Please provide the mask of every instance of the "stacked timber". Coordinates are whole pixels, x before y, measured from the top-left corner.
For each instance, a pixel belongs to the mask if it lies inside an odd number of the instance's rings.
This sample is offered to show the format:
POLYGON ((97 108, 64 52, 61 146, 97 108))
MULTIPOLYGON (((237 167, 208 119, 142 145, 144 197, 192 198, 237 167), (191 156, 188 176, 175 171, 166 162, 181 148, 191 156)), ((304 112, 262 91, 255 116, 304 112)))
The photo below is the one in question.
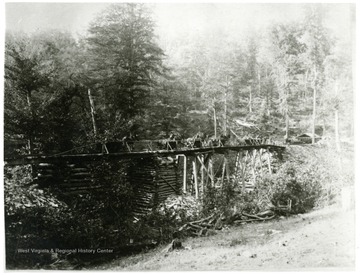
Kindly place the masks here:
MULTIPOLYGON (((111 173, 118 173, 120 177, 124 172, 127 176, 123 179, 130 183, 133 188, 135 196, 135 207, 134 212, 140 214, 144 214, 148 213, 161 202, 171 195, 180 194, 181 187, 175 161, 164 158, 155 158, 144 158, 134 159, 131 161, 122 163, 120 170, 108 171, 111 173)), ((36 167, 37 175, 37 182, 41 188, 53 186, 57 188, 61 194, 68 196, 89 194, 99 191, 99 194, 108 189, 114 187, 114 185, 104 184, 110 180, 98 178, 94 173, 94 169, 97 165, 97 162, 77 163, 72 163, 64 162, 62 163, 41 163, 36 167)), ((116 177, 114 174, 108 174, 109 179, 116 177)), ((107 175, 99 175, 102 177, 107 175)))
POLYGON ((129 172, 128 177, 129 182, 134 186, 134 190, 136 194, 136 213, 143 214, 147 213, 161 202, 171 195, 179 194, 180 190, 179 178, 178 177, 176 165, 174 161, 170 162, 168 159, 156 158, 144 158, 134 160, 129 172))
POLYGON ((36 171, 36 175, 35 179, 37 184, 41 187, 47 187, 54 182, 54 178, 56 177, 57 171, 57 166, 51 163, 40 163, 33 169, 36 171))
POLYGON ((160 165, 157 166, 156 180, 158 195, 159 202, 163 201, 167 198, 172 195, 179 195, 180 193, 181 186, 180 185, 179 177, 177 167, 175 161, 170 162, 166 162, 162 161, 160 165))
POLYGON ((156 198, 155 180, 156 170, 156 164, 153 158, 145 158, 143 159, 138 159, 134 160, 129 168, 128 177, 128 181, 134 186, 135 200, 135 207, 134 212, 137 214, 145 214, 151 211, 154 206, 156 198))
POLYGON ((86 194, 95 189, 100 189, 104 187, 100 184, 95 182, 93 175, 89 166, 82 164, 68 164, 63 170, 64 175, 64 179, 60 186, 63 192, 69 195, 86 194))
POLYGON ((102 188, 102 184, 95 184, 94 178, 91 172, 89 165, 79 164, 58 163, 54 164, 46 163, 40 163, 36 168, 37 174, 36 181, 41 188, 48 187, 56 187, 60 190, 62 194, 70 195, 83 194, 87 193, 91 190, 102 188))

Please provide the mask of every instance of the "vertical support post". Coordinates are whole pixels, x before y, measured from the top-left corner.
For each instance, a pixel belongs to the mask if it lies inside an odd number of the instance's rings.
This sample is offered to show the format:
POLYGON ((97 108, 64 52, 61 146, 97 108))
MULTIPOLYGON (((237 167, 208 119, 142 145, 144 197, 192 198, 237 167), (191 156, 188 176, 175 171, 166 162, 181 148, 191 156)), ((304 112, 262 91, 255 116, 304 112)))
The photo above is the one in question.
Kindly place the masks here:
POLYGON ((198 191, 198 179, 197 172, 196 157, 195 157, 192 164, 193 164, 193 168, 194 182, 195 193, 195 197, 197 200, 199 196, 198 191))
POLYGON ((223 185, 225 175, 226 165, 226 157, 224 153, 223 162, 222 173, 221 184, 223 185))
POLYGON ((239 172, 240 168, 239 170, 240 166, 239 168, 240 164, 239 162, 240 156, 240 152, 237 152, 236 155, 235 166, 234 173, 234 177, 236 181, 236 184, 239 180, 239 172))
POLYGON ((208 167, 209 174, 210 174, 211 185, 213 188, 215 184, 214 177, 213 167, 212 156, 209 156, 208 167))
POLYGON ((230 174, 228 160, 226 154, 225 156, 225 167, 226 177, 229 184, 230 181, 230 174))
POLYGON ((184 157, 184 161, 183 176, 183 193, 186 193, 187 191, 187 157, 186 155, 182 156, 184 157))
POLYGON ((201 163, 201 194, 203 200, 204 197, 204 192, 205 176, 205 171, 204 160, 204 156, 203 153, 200 157, 202 165, 201 163))
POLYGON ((256 184, 256 174, 255 170, 256 160, 256 149, 253 149, 251 156, 252 163, 251 167, 252 165, 252 171, 254 183, 254 187, 256 184))
POLYGON ((228 163, 227 155, 228 154, 224 153, 224 158, 222 170, 222 179, 221 183, 223 184, 225 176, 226 174, 226 178, 228 182, 230 181, 230 177, 228 163))
MULTIPOLYGON (((241 164, 241 169, 240 169, 242 184, 242 192, 244 193, 246 188, 245 183, 245 174, 246 164, 245 157, 243 152, 241 152, 241 154, 239 158, 239 164, 241 164)), ((246 153, 247 155, 247 150, 246 153)))
POLYGON ((238 151, 236 154, 235 167, 235 169, 234 174, 237 179, 237 176, 239 170, 239 166, 238 168, 239 164, 239 160, 240 154, 238 151))
POLYGON ((269 149, 267 149, 267 157, 268 165, 269 173, 272 174, 271 162, 269 149))
POLYGON ((263 162, 262 158, 263 154, 263 149, 261 148, 259 152, 259 156, 260 166, 261 177, 263 178, 264 174, 263 169, 263 162))

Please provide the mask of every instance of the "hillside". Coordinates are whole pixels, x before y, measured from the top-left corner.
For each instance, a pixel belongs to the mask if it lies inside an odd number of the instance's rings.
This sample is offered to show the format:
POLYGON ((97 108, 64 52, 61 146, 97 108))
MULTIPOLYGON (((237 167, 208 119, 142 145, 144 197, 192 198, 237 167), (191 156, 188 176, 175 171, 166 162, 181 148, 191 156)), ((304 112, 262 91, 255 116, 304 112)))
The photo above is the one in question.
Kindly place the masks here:
POLYGON ((355 233, 354 224, 355 218, 354 211, 341 211, 337 206, 314 211, 310 213, 293 216, 288 218, 282 217, 272 221, 235 226, 225 229, 213 236, 197 238, 187 238, 183 243, 186 249, 167 253, 163 251, 166 246, 158 247, 155 251, 118 259, 108 263, 93 267, 87 269, 104 270, 131 271, 148 271, 152 270, 167 271, 233 270, 259 270, 263 271, 280 270, 294 270, 301 271, 316 270, 320 271, 333 270, 355 270, 355 233))

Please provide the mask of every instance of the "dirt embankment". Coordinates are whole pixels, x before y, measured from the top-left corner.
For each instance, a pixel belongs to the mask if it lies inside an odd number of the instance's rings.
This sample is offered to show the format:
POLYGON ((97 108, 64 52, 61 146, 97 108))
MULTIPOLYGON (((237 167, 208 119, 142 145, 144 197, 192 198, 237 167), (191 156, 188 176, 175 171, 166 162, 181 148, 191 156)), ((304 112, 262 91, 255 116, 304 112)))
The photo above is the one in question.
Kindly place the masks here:
POLYGON ((188 238, 182 242, 186 249, 165 253, 164 246, 150 252, 118 259, 91 269, 133 271, 155 270, 170 271, 232 270, 253 270, 264 271, 287 270, 321 270, 336 269, 355 270, 355 214, 353 210, 345 212, 334 207, 315 211, 310 213, 286 218, 282 217, 276 220, 240 225, 224 229, 214 236, 194 238, 188 238))

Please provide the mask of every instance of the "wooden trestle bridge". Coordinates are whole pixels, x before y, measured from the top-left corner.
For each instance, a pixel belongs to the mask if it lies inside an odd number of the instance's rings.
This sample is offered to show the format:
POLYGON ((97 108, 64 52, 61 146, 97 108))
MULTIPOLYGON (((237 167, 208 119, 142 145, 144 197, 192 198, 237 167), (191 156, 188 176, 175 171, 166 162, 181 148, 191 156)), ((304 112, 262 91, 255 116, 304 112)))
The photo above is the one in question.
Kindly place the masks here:
POLYGON ((265 142, 261 140, 250 140, 234 145, 225 145, 220 142, 216 144, 205 144, 194 140, 189 145, 173 140, 167 140, 159 145, 159 141, 127 141, 95 145, 96 149, 100 147, 102 152, 48 155, 30 155, 13 158, 5 158, 5 166, 24 165, 29 165, 33 167, 35 181, 41 187, 56 187, 63 194, 67 196, 74 196, 102 189, 110 188, 94 178, 92 167, 93 168, 104 162, 111 163, 120 163, 121 173, 127 177, 127 181, 135 186, 135 191, 137 195, 137 213, 145 213, 156 204, 174 194, 178 195, 185 194, 193 195, 197 199, 202 199, 204 192, 208 186, 219 187, 225 182, 234 181, 239 187, 240 192, 254 187, 260 178, 267 173, 273 173, 277 162, 282 159, 282 154, 285 147, 265 142))

